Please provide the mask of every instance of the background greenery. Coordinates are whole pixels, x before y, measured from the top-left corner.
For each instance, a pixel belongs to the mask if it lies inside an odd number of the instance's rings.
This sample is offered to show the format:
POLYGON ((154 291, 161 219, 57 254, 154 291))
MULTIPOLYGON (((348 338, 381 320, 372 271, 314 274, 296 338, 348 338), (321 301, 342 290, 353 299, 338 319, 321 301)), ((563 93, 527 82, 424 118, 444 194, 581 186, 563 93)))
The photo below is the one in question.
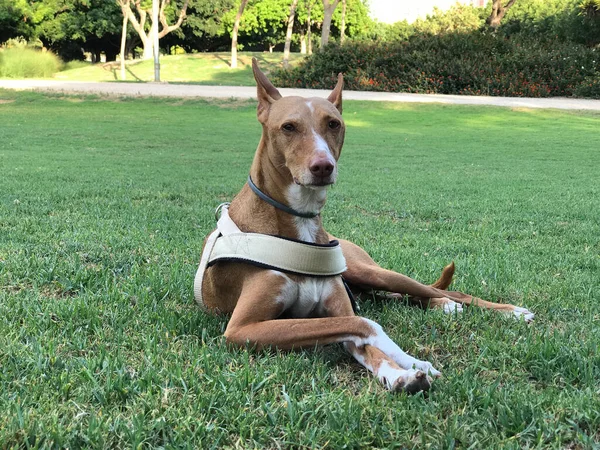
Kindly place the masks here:
POLYGON ((527 97, 576 96, 600 98, 600 85, 597 80, 600 73, 600 50, 566 41, 529 39, 520 35, 509 37, 496 34, 452 33, 436 35, 414 35, 408 41, 393 43, 352 43, 341 45, 330 45, 323 51, 303 60, 295 67, 289 70, 280 69, 273 77, 280 86, 311 88, 334 88, 338 73, 343 72, 346 87, 351 90, 422 93, 429 94, 454 94, 527 97))
MULTIPOLYGON (((458 4, 445 11, 435 9, 433 13, 410 24, 404 21, 389 25, 370 19, 368 0, 347 0, 345 43, 341 44, 342 7, 337 7, 333 17, 331 44, 303 59, 301 42, 311 42, 317 50, 324 8, 320 0, 300 0, 293 25, 292 50, 296 52, 291 69, 281 67, 276 79, 280 85, 291 87, 330 87, 338 72, 344 71, 349 89, 401 92, 541 97, 554 96, 570 96, 600 98, 600 0, 517 0, 497 29, 490 29, 486 22, 491 10, 491 2, 480 8, 458 4), (307 39, 309 28, 313 38, 307 39)), ((121 30, 121 13, 117 3, 98 0, 0 0, 0 42, 6 41, 0 48, 0 77, 48 77, 62 66, 50 53, 55 52, 65 60, 82 59, 85 51, 96 62, 104 52, 108 63, 55 75, 61 79, 96 81, 120 79, 115 62, 121 30)), ((159 44, 164 54, 178 55, 164 61, 163 80, 174 82, 194 82, 240 85, 247 79, 247 68, 239 72, 228 67, 229 55, 217 52, 230 49, 230 36, 239 0, 190 0, 187 17, 182 27, 162 38, 159 44)), ((265 50, 282 50, 291 0, 250 0, 242 16, 238 47, 256 55, 265 50)), ((128 81, 148 81, 153 79, 152 62, 128 63, 128 81)), ((140 39, 129 26, 126 55, 140 55, 140 39)), ((181 0, 175 0, 168 5, 167 16, 173 18, 181 6, 181 0)), ((282 55, 270 52, 261 59, 274 64, 282 55)))
MULTIPOLYGON (((229 67, 230 54, 223 52, 214 52, 165 56, 161 58, 161 79, 177 83, 190 83, 210 85, 251 86, 256 85, 252 73, 252 58, 258 59, 261 69, 268 73, 282 66, 281 53, 268 53, 238 52, 238 66, 235 70, 229 67)), ((64 70, 56 74, 54 78, 67 81, 114 81, 120 79, 119 64, 87 64, 81 63, 76 67, 64 70)), ((127 78, 131 81, 154 81, 154 65, 152 60, 134 62, 127 65, 127 78)), ((301 57, 297 54, 291 54, 290 63, 296 63, 301 57)))
POLYGON ((363 246, 384 266, 432 282, 450 259, 457 262, 456 288, 488 299, 528 306, 537 316, 532 325, 471 307, 458 317, 412 308, 400 303, 362 299, 362 313, 378 322, 407 351, 430 361, 444 373, 427 396, 392 395, 336 346, 290 353, 226 349, 221 336, 227 319, 204 315, 193 302, 192 283, 204 236, 213 226, 213 208, 230 198, 243 186, 260 134, 253 102, 164 99, 116 99, 0 91, 0 413, 0 447, 98 447, 259 448, 272 447, 591 448, 600 442, 600 315, 599 174, 599 114, 520 109, 346 102, 344 112, 348 130, 338 184, 332 188, 324 216, 326 228, 363 246))

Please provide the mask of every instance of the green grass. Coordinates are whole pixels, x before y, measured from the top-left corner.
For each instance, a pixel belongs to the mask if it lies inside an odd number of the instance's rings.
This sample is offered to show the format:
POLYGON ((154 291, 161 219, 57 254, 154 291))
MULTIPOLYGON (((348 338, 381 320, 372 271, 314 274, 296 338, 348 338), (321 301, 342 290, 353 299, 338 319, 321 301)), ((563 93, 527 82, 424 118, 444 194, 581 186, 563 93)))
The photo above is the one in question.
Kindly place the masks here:
MULTIPOLYGON (((264 70, 268 72, 277 67, 282 67, 283 53, 258 53, 242 52, 238 53, 238 68, 230 69, 230 53, 221 53, 203 53, 166 56, 161 56, 161 80, 171 82, 185 82, 209 85, 223 85, 246 86, 253 85, 254 81, 252 76, 251 63, 252 57, 256 57, 264 70)), ((63 71, 56 74, 54 78, 67 81, 120 81, 120 67, 118 62, 109 64, 89 64, 85 66, 63 71)), ((154 67, 152 59, 147 61, 128 62, 126 75, 127 81, 154 81, 154 67)), ((301 54, 292 54, 290 60, 292 64, 301 59, 301 54)))
POLYGON ((489 299, 527 306, 537 314, 532 326, 473 307, 458 317, 412 308, 400 302, 362 301, 362 314, 377 321, 403 349, 434 364, 443 374, 427 396, 392 395, 337 346, 296 352, 251 352, 226 348, 221 336, 227 320, 203 314, 193 302, 192 285, 204 235, 213 227, 213 207, 230 198, 243 186, 260 133, 253 103, 170 99, 109 99, 0 91, 0 390, 0 447, 317 448, 592 448, 600 442, 600 242, 600 175, 600 114, 477 107, 346 102, 344 112, 348 127, 338 183, 331 191, 324 218, 328 230, 363 245, 381 264, 430 283, 449 260, 457 261, 456 288, 489 299))

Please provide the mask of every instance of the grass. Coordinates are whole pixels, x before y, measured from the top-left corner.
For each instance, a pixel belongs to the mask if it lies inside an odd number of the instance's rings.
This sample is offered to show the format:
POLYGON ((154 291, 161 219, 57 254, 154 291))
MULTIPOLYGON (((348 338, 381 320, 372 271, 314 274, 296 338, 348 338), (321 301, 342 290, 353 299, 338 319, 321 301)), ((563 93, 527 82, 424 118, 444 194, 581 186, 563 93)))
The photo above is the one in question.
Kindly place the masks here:
POLYGON ((114 99, 0 91, 0 398, 0 447, 331 448, 594 448, 600 442, 600 245, 599 114, 454 106, 345 102, 344 114, 349 127, 337 185, 331 191, 324 218, 328 230, 361 244, 383 265, 426 281, 434 281, 443 265, 454 259, 458 265, 455 288, 490 299, 527 306, 537 314, 532 326, 472 307, 458 317, 411 308, 400 302, 362 301, 362 314, 377 321, 407 352, 431 361, 444 373, 427 396, 391 395, 337 346, 296 352, 250 352, 225 348, 221 335, 227 320, 202 314, 193 301, 192 284, 204 236, 213 226, 213 207, 235 195, 245 180, 260 133, 253 102, 162 99, 114 99))
MULTIPOLYGON (((256 57, 267 72, 282 65, 283 53, 258 53, 242 52, 238 53, 238 68, 230 69, 230 53, 223 52, 221 53, 203 53, 166 56, 161 56, 161 80, 171 82, 185 82, 208 85, 222 85, 245 86, 253 85, 251 66, 251 57, 256 57)), ((107 64, 92 64, 63 71, 56 74, 54 78, 66 81, 120 81, 120 69, 119 62, 107 64)), ((130 62, 128 60, 126 77, 128 81, 148 82, 154 80, 154 66, 152 60, 130 62)), ((301 59, 301 54, 292 54, 290 58, 291 64, 301 59)))

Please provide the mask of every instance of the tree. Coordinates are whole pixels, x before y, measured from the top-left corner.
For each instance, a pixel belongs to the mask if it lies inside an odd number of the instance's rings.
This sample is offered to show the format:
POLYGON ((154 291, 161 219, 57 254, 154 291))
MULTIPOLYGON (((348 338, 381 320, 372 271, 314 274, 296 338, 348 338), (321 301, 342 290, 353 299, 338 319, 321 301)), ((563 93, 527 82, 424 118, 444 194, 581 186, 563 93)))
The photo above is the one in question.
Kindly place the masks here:
POLYGON ((169 24, 168 15, 172 17, 175 7, 170 0, 160 0, 157 13, 159 22, 162 27, 160 30, 157 24, 153 24, 154 28, 151 27, 147 32, 146 27, 146 23, 148 16, 152 16, 152 6, 148 2, 140 0, 118 0, 123 10, 123 15, 127 14, 130 22, 141 40, 143 47, 143 59, 149 59, 153 57, 153 42, 154 38, 152 29, 157 34, 159 39, 179 28, 185 19, 189 0, 184 0, 179 12, 176 22, 172 25, 169 24), (132 8, 132 4, 135 8, 135 13, 132 8))
POLYGON ((30 23, 33 31, 31 37, 40 39, 46 47, 53 51, 66 60, 82 59, 84 51, 92 53, 93 60, 99 60, 101 51, 105 53, 108 59, 114 59, 118 53, 120 30, 119 24, 121 14, 115 1, 97 0, 27 0, 28 8, 23 20, 30 23))
POLYGON ((322 0, 323 2, 324 16, 322 26, 320 46, 320 49, 323 49, 327 44, 329 40, 331 22, 333 14, 340 0, 322 0))
POLYGON ((346 0, 342 0, 342 14, 341 18, 340 37, 340 43, 343 43, 345 39, 346 17, 346 14, 347 4, 346 0))
POLYGON ((287 68, 289 67, 289 58, 291 42, 292 35, 295 16, 296 8, 297 8, 298 0, 292 0, 292 3, 290 7, 290 13, 288 21, 288 25, 287 29, 286 38, 284 49, 284 57, 283 59, 284 67, 287 68))
POLYGON ((321 11, 320 9, 321 3, 316 3, 317 0, 304 0, 300 2, 296 11, 296 19, 299 24, 299 33, 300 37, 301 53, 306 54, 312 54, 312 28, 315 17, 320 15, 321 11))
POLYGON ((508 0, 506 4, 503 4, 505 0, 492 0, 492 11, 486 22, 491 28, 495 30, 499 27, 501 22, 505 15, 511 7, 515 4, 516 0, 508 0))
POLYGON ((241 2, 236 16, 232 33, 231 56, 231 68, 237 68, 237 50, 238 32, 242 15, 247 4, 249 0, 242 0, 241 2))
POLYGON ((12 38, 21 37, 28 39, 33 36, 33 31, 32 23, 30 19, 31 13, 28 3, 24 0, 0 0, 0 43, 12 38))
MULTIPOLYGON (((126 80, 125 63, 126 51, 127 31, 128 19, 129 21, 128 11, 121 5, 123 16, 122 31, 120 53, 120 72, 121 80, 126 80)), ((117 0, 120 5, 122 0, 117 0)))
POLYGON ((161 47, 166 48, 177 46, 188 52, 201 51, 230 51, 231 45, 231 29, 239 3, 234 0, 193 0, 188 4, 187 16, 181 27, 161 40, 161 47))

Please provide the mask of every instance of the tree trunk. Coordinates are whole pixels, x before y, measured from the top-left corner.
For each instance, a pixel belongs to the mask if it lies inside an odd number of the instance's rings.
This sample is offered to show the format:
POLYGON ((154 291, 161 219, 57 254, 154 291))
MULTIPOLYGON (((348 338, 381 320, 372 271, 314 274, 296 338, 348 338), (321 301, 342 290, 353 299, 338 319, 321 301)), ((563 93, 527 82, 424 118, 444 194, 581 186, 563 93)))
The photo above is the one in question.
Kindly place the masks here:
POLYGON ((125 51, 127 36, 127 30, 128 20, 129 20, 127 11, 123 8, 122 10, 123 14, 122 35, 121 39, 120 56, 120 76, 121 80, 126 80, 125 61, 125 57, 126 51, 125 51))
MULTIPOLYGON (((116 0, 121 7, 124 15, 126 14, 132 26, 139 36, 143 47, 143 59, 151 59, 153 56, 153 37, 152 32, 147 33, 145 29, 146 19, 148 15, 148 11, 144 9, 141 0, 116 0), (139 21, 132 9, 133 4, 139 16, 139 21)), ((170 2, 170 0, 160 0, 159 4, 156 8, 157 12, 154 16, 152 27, 159 39, 180 27, 186 17, 186 13, 189 0, 185 0, 177 19, 175 25, 169 25, 165 12, 165 8, 170 2), (162 29, 158 32, 158 24, 162 24, 162 29)))
POLYGON ((143 47, 142 58, 143 59, 145 60, 154 58, 153 57, 153 48, 152 41, 151 37, 143 37, 142 40, 143 47))
POLYGON ((515 4, 516 0, 509 0, 506 5, 502 4, 503 0, 492 0, 492 12, 485 22, 495 31, 496 31, 505 15, 511 7, 515 4))
POLYGON ((341 18, 340 37, 340 44, 344 43, 345 37, 345 24, 346 14, 347 4, 346 0, 342 0, 342 14, 341 18))
POLYGON ((160 82, 160 73, 159 50, 159 29, 158 25, 159 11, 159 0, 153 0, 152 16, 151 38, 153 51, 154 69, 154 82, 160 82))
POLYGON ((306 35, 307 47, 307 51, 308 55, 312 55, 312 44, 311 25, 312 27, 311 20, 311 10, 313 5, 313 1, 311 0, 310 1, 307 8, 307 31, 306 35))
POLYGON ((301 30, 300 33, 300 45, 301 49, 300 52, 301 54, 305 54, 307 53, 306 38, 305 34, 303 30, 301 30))
POLYGON ((284 51, 283 64, 286 69, 289 67, 289 58, 291 42, 292 35, 296 9, 298 0, 292 0, 288 22, 288 24, 285 43, 284 47, 284 51))
POLYGON ((331 24, 333 13, 339 2, 339 0, 323 0, 324 13, 324 17, 322 25, 321 37, 320 44, 320 51, 328 44, 331 24))
POLYGON ((242 0, 234 23, 234 27, 232 33, 231 56, 231 65, 230 63, 231 68, 237 68, 237 48, 238 32, 241 19, 244 10, 249 0, 242 0))

